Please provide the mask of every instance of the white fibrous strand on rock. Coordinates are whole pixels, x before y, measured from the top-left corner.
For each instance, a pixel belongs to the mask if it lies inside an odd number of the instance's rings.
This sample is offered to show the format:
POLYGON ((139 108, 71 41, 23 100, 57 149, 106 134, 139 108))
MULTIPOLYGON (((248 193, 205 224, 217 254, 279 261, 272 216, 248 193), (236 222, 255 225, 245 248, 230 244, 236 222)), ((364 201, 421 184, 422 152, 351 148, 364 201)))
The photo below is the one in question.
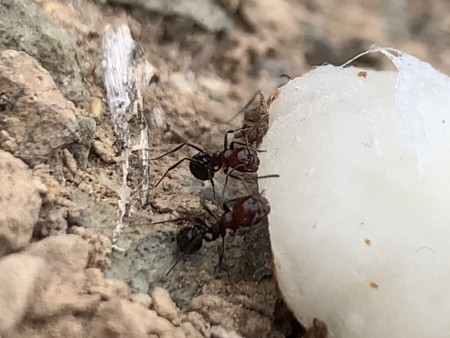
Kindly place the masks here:
POLYGON ((127 180, 129 172, 129 157, 135 145, 139 148, 141 179, 139 183, 141 205, 147 204, 148 200, 149 176, 148 151, 148 128, 143 109, 143 95, 151 83, 158 77, 156 69, 145 59, 143 50, 133 41, 127 24, 114 27, 109 25, 105 27, 103 42, 103 57, 104 79, 110 113, 116 140, 116 145, 119 150, 121 175, 122 179, 121 188, 118 205, 118 216, 117 225, 113 233, 113 243, 123 229, 123 217, 126 215, 130 197, 129 189, 127 180), (133 117, 137 125, 129 128, 133 117))

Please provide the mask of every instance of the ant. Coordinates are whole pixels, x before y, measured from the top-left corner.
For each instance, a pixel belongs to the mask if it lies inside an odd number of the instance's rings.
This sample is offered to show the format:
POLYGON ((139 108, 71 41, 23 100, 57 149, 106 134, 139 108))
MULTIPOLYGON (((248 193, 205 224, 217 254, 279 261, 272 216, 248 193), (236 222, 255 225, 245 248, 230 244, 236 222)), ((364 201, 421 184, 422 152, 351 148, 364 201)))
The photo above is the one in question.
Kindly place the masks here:
POLYGON ((231 167, 234 171, 246 173, 252 173, 257 171, 260 163, 257 153, 259 150, 250 146, 246 143, 233 141, 228 145, 228 134, 244 130, 242 128, 232 130, 228 130, 224 136, 224 149, 220 152, 215 152, 211 154, 197 146, 191 143, 185 142, 179 145, 175 148, 155 158, 149 160, 157 160, 177 151, 186 146, 191 147, 199 152, 191 157, 186 157, 180 160, 168 168, 164 174, 152 188, 156 188, 169 172, 177 167, 186 160, 190 162, 189 166, 191 174, 196 178, 203 181, 209 180, 213 188, 213 195, 215 200, 215 191, 213 178, 216 172, 223 168, 226 174, 231 167), (242 147, 236 147, 237 144, 242 147))
POLYGON ((235 138, 240 138, 244 137, 247 143, 251 145, 255 145, 257 147, 261 144, 263 139, 267 133, 269 128, 269 109, 271 105, 279 95, 280 92, 277 90, 267 99, 261 91, 256 92, 245 106, 228 121, 229 123, 236 118, 239 114, 244 113, 243 125, 239 132, 235 134, 235 138), (249 109, 259 94, 260 102, 256 107, 249 109))
MULTIPOLYGON (((251 227, 260 223, 265 219, 270 212, 270 205, 267 199, 259 192, 252 193, 246 196, 224 201, 222 205, 224 212, 219 219, 205 203, 201 203, 204 208, 216 221, 215 225, 210 226, 200 218, 196 217, 184 217, 171 220, 157 222, 153 224, 169 222, 174 222, 184 220, 189 220, 193 225, 182 227, 177 234, 177 245, 181 253, 172 266, 165 275, 170 273, 184 254, 191 254, 199 250, 202 246, 203 241, 210 242, 222 237, 222 244, 219 253, 219 268, 222 267, 225 245, 225 238, 228 228, 232 235, 241 228, 246 228, 251 227), (233 202, 232 206, 229 205, 233 202)), ((278 174, 259 176, 258 179, 273 177, 279 177, 278 174)))

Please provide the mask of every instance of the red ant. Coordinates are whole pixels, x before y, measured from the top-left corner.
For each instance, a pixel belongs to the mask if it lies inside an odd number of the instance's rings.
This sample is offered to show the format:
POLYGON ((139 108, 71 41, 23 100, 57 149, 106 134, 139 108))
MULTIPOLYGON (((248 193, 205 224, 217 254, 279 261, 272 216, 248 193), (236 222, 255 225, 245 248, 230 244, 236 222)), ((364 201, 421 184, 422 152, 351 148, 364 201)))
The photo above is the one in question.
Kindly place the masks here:
POLYGON ((157 157, 149 160, 157 160, 179 150, 184 146, 189 146, 199 152, 191 157, 186 157, 180 160, 167 169, 164 174, 152 188, 156 188, 169 172, 174 169, 184 161, 189 161, 189 167, 192 174, 195 178, 204 181, 209 180, 213 188, 213 194, 215 200, 215 191, 213 178, 216 172, 223 168, 226 174, 230 168, 236 171, 246 173, 257 172, 260 161, 257 154, 257 150, 253 149, 247 144, 241 142, 233 141, 228 145, 228 134, 243 130, 241 128, 233 130, 230 130, 225 133, 224 140, 224 149, 218 153, 216 152, 211 154, 197 146, 190 143, 182 143, 175 148, 157 157), (246 146, 236 148, 235 145, 246 146))
MULTIPOLYGON (((270 212, 270 206, 268 200, 259 193, 253 193, 246 196, 224 201, 223 206, 224 214, 219 218, 211 211, 207 205, 202 202, 202 205, 205 209, 217 222, 211 227, 199 217, 184 217, 171 220, 157 222, 153 224, 168 222, 174 222, 189 219, 193 225, 182 227, 177 234, 177 245, 181 253, 172 266, 165 275, 170 273, 184 254, 190 254, 196 252, 201 248, 203 240, 209 242, 213 241, 222 236, 222 245, 219 254, 219 268, 221 268, 223 260, 225 244, 225 238, 227 229, 231 230, 231 234, 234 234, 238 229, 243 228, 251 227, 258 224, 265 219, 270 212), (231 208, 228 204, 234 202, 231 208)), ((275 173, 274 175, 267 175, 258 177, 257 179, 273 177, 280 177, 275 173)))

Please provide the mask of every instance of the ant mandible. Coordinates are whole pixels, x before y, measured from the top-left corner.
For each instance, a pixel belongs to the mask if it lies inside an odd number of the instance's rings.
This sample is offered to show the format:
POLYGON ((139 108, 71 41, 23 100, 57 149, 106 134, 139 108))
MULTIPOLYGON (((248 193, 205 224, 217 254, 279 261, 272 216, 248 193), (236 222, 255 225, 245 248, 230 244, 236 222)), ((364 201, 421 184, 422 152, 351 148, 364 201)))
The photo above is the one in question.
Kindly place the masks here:
POLYGON ((155 158, 149 160, 157 160, 179 150, 184 146, 189 146, 199 152, 191 157, 186 157, 180 160, 168 168, 164 174, 152 188, 156 188, 169 172, 177 167, 186 160, 190 162, 189 165, 190 171, 195 178, 204 181, 209 180, 213 188, 213 195, 215 200, 215 191, 213 178, 216 172, 223 168, 226 174, 230 168, 239 172, 250 173, 258 171, 260 161, 257 154, 257 150, 252 148, 247 144, 241 142, 233 141, 228 145, 228 134, 242 131, 242 127, 234 130, 230 130, 225 133, 224 140, 224 149, 220 152, 216 152, 211 154, 197 146, 191 143, 186 142, 179 145, 175 148, 155 158), (236 144, 243 147, 235 147, 236 144))
MULTIPOLYGON (((177 245, 181 254, 165 275, 169 274, 184 254, 190 254, 199 250, 202 246, 202 241, 212 242, 222 236, 222 245, 219 254, 219 267, 222 267, 227 229, 234 233, 241 228, 251 227, 258 224, 265 219, 270 212, 270 205, 267 199, 260 192, 222 202, 224 212, 219 219, 202 201, 202 205, 205 209, 216 221, 214 225, 210 226, 200 218, 196 217, 192 218, 188 217, 179 218, 171 220, 157 222, 153 224, 169 222, 174 222, 184 220, 190 220, 192 224, 181 228, 177 234, 177 245), (230 208, 230 203, 233 203, 230 208)), ((267 175, 258 177, 257 179, 273 177, 280 177, 275 173, 274 175, 267 175)))

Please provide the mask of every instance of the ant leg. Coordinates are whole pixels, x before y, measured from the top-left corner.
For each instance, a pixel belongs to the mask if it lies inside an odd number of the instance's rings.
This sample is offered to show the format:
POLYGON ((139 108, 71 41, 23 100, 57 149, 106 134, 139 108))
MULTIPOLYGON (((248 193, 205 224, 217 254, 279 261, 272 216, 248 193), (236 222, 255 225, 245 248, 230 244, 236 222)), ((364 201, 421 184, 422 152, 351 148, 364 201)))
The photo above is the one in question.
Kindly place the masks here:
POLYGON ((160 183, 167 175, 169 172, 179 166, 182 162, 187 160, 191 162, 200 163, 201 165, 201 162, 188 157, 187 157, 180 160, 170 167, 168 168, 164 174, 158 181, 151 189, 153 189, 157 187, 160 183))
POLYGON ((251 98, 246 104, 243 108, 242 108, 234 115, 227 121, 225 122, 228 124, 232 121, 239 115, 243 112, 245 112, 251 105, 258 95, 262 95, 262 92, 258 90, 258 91, 255 92, 251 98))
POLYGON ((184 258, 197 243, 198 241, 202 241, 203 239, 203 235, 200 235, 199 233, 199 235, 192 239, 192 240, 189 244, 185 249, 184 251, 180 252, 180 253, 177 257, 174 262, 164 276, 166 276, 170 274, 170 273, 176 266, 182 258, 184 258))
MULTIPOLYGON (((225 135, 224 136, 224 149, 228 149, 228 134, 233 133, 235 133, 239 131, 243 131, 246 139, 246 144, 249 148, 249 144, 247 135, 258 127, 269 115, 267 112, 254 126, 249 129, 247 128, 240 128, 226 131, 225 135)), ((262 92, 259 92, 261 96, 263 99, 262 92)), ((230 149, 234 149, 232 148, 231 147, 231 143, 230 145, 230 149)))
POLYGON ((228 182, 228 179, 232 172, 236 170, 234 168, 229 172, 227 172, 225 179, 224 185, 223 188, 221 197, 221 201, 224 201, 225 190, 228 182))
MULTIPOLYGON (((235 133, 242 130, 244 128, 237 128, 239 129, 234 129, 226 131, 224 137, 224 150, 229 149, 228 146, 228 134, 235 133)), ((229 148, 232 150, 233 150, 233 148, 229 148)), ((231 147, 231 144, 230 145, 231 147)))
POLYGON ((249 133, 256 129, 263 121, 269 117, 269 113, 265 113, 263 117, 253 126, 247 131, 245 132, 248 133, 249 133))
POLYGON ((247 103, 239 112, 241 112, 247 110, 251 105, 258 95, 263 96, 262 92, 259 90, 255 92, 251 98, 247 103))
POLYGON ((211 242, 217 239, 221 234, 218 228, 218 224, 219 220, 215 214, 211 211, 207 205, 202 202, 201 203, 202 205, 205 209, 217 222, 218 223, 214 226, 209 226, 205 221, 198 217, 194 217, 193 220, 196 224, 202 225, 205 231, 202 238, 207 242, 211 242), (211 237, 206 236, 209 234, 211 237))
POLYGON ((209 180, 211 184, 213 191, 213 197, 214 201, 216 200, 215 187, 214 181, 212 176, 209 170, 208 172, 209 180))
POLYGON ((240 179, 242 183, 247 191, 249 195, 252 195, 252 191, 251 190, 246 183, 246 182, 241 176, 240 179))
POLYGON ((242 146, 244 146, 248 148, 251 148, 257 152, 266 152, 266 150, 259 149, 254 146, 249 144, 250 143, 245 143, 237 141, 232 141, 230 144, 230 149, 233 150, 235 144, 242 146))
POLYGON ((219 248, 219 256, 218 271, 219 275, 222 270, 226 272, 227 274, 228 280, 230 284, 232 284, 229 272, 227 267, 224 266, 223 262, 224 258, 225 246, 225 236, 222 236, 222 243, 220 247, 219 248))
POLYGON ((154 158, 150 158, 149 160, 157 160, 168 155, 177 151, 183 147, 184 146, 188 146, 200 152, 205 152, 204 150, 197 146, 193 144, 184 142, 173 149, 159 156, 154 158))
MULTIPOLYGON (((267 178, 273 178, 280 177, 280 175, 278 174, 269 174, 267 175, 258 176, 257 175, 256 180, 267 178)), ((249 194, 250 196, 252 193, 247 184, 246 185, 246 180, 242 177, 238 177, 241 181, 244 186, 249 194)), ((261 193, 262 195, 262 192, 261 193)))
MULTIPOLYGON (((261 125, 269 116, 269 113, 265 113, 260 120, 251 127, 237 129, 233 132, 241 131, 245 139, 245 144, 247 148, 248 148, 252 147, 254 149, 259 152, 264 152, 264 150, 260 150, 255 147, 251 146, 248 139, 248 135, 261 125)), ((232 151, 234 147, 230 144, 230 148, 232 151)), ((244 145, 243 143, 235 142, 237 144, 244 145)))
POLYGON ((205 210, 206 210, 208 214, 212 216, 218 223, 219 219, 206 204, 202 201, 200 202, 202 206, 205 210))
POLYGON ((170 273, 176 266, 182 258, 186 256, 186 254, 185 252, 181 252, 175 260, 174 262, 169 269, 165 274, 164 277, 168 276, 170 273))
POLYGON ((160 221, 156 222, 152 222, 151 224, 159 224, 171 222, 177 222, 187 220, 191 220, 191 218, 189 217, 182 217, 178 218, 167 220, 160 221))
POLYGON ((226 175, 225 182, 223 188, 221 199, 221 201, 224 201, 225 191, 228 181, 228 180, 230 176, 234 178, 238 177, 231 174, 238 169, 240 167, 244 166, 244 164, 234 167, 230 172, 229 171, 226 175))
POLYGON ((155 224, 167 222, 171 222, 179 220, 189 219, 193 224, 201 225, 204 229, 204 233, 202 233, 193 238, 186 248, 178 255, 174 262, 164 276, 164 277, 170 274, 170 273, 176 266, 183 257, 185 257, 198 242, 198 241, 202 241, 204 238, 205 233, 207 232, 209 228, 207 224, 201 219, 197 217, 182 217, 184 218, 180 218, 166 221, 156 222, 152 224, 155 224))

